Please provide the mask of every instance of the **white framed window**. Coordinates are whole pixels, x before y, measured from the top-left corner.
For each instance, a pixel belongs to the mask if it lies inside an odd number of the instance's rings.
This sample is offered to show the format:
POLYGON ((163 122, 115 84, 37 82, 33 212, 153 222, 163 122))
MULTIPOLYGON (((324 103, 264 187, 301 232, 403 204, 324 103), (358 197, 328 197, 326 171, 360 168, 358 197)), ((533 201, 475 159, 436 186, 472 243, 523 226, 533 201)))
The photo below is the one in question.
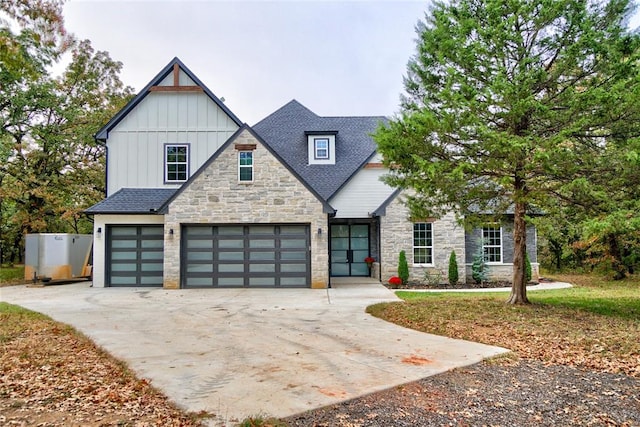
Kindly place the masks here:
POLYGON ((165 183, 172 183, 185 182, 189 176, 189 144, 165 144, 164 169, 164 179, 165 183))
POLYGON ((485 226, 482 230, 482 249, 485 262, 490 263, 502 263, 502 231, 501 227, 493 226, 485 226))
POLYGON ((318 160, 319 159, 329 159, 330 155, 329 150, 330 150, 329 143, 329 138, 314 138, 314 159, 318 160))
POLYGON ((433 224, 430 222, 417 222, 413 224, 413 264, 418 265, 433 265, 433 224))
POLYGON ((306 131, 308 147, 308 165, 332 165, 336 163, 336 141, 337 131, 331 131, 321 132, 315 131, 306 131))
POLYGON ((253 182, 253 151, 238 151, 238 180, 241 182, 253 182))

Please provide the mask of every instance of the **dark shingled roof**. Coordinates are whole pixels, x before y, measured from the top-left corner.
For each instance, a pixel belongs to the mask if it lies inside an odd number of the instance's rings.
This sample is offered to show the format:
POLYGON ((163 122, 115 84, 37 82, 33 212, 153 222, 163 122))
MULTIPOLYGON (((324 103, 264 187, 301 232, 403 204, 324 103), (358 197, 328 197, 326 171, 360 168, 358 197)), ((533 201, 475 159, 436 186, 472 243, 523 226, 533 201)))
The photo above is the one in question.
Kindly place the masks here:
POLYGON ((106 199, 85 210, 85 213, 92 214, 155 214, 163 205, 178 189, 173 188, 169 189, 165 188, 123 188, 118 191, 106 199))
POLYGON ((384 116, 360 117, 319 117, 294 99, 252 127, 281 157, 313 188, 327 201, 354 173, 358 171, 375 152, 376 145, 371 136, 380 122, 387 121, 384 116), (336 130, 336 165, 308 165, 307 132, 331 132, 336 130))

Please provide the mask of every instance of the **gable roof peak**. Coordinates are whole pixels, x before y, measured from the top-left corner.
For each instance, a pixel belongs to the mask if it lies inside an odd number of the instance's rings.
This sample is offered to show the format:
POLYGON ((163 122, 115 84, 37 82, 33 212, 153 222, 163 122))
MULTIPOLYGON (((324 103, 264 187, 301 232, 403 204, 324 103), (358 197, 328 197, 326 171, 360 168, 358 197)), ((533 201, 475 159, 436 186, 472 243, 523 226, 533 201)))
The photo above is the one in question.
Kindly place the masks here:
POLYGON ((150 89, 159 84, 174 70, 176 64, 195 84, 201 88, 207 96, 235 122, 238 127, 242 126, 243 122, 232 112, 226 106, 176 55, 133 99, 132 99, 104 126, 95 134, 94 138, 98 141, 103 142, 107 140, 109 132, 116 126, 150 93, 150 89))

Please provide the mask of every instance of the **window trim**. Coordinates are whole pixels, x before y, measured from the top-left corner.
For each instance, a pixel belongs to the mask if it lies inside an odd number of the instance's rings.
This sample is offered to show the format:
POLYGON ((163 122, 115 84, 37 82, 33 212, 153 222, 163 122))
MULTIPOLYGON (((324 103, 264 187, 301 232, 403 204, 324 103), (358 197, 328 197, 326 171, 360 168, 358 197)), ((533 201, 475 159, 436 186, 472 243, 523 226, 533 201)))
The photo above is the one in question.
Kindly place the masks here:
POLYGON ((164 184, 180 184, 185 182, 189 179, 190 173, 190 143, 164 143, 164 152, 163 159, 164 163, 163 180, 164 184), (174 164, 178 165, 182 164, 186 164, 186 176, 184 180, 169 180, 168 177, 169 173, 168 168, 169 164, 174 164), (168 162, 167 157, 169 156, 167 151, 169 147, 186 148, 186 162, 168 162))
POLYGON ((412 256, 413 266, 427 267, 431 267, 435 266, 434 233, 434 227, 432 221, 416 221, 412 223, 412 256), (431 246, 416 246, 416 239, 415 235, 416 231, 416 225, 421 224, 429 225, 429 229, 431 236, 431 246), (425 248, 430 250, 431 263, 417 263, 415 250, 418 249, 425 249, 425 248))
POLYGON ((503 264, 504 262, 504 252, 503 229, 501 225, 496 224, 494 225, 486 225, 482 227, 481 232, 482 249, 483 259, 486 264, 492 265, 503 264), (500 234, 499 239, 500 245, 491 245, 487 244, 485 237, 485 230, 490 230, 497 230, 500 234), (500 261, 489 261, 487 255, 485 251, 486 248, 499 248, 500 261))
POLYGON ((314 154, 314 160, 328 160, 331 158, 330 151, 330 141, 328 137, 316 137, 318 138, 313 138, 314 154), (318 142, 322 142, 326 143, 326 148, 320 149, 319 149, 318 144, 318 142), (326 150, 326 155, 324 156, 320 156, 319 157, 318 152, 320 150, 326 150))
POLYGON ((254 172, 254 158, 252 150, 238 150, 238 183, 253 183, 255 177, 254 172), (249 153, 251 157, 251 165, 241 165, 241 159, 243 153, 249 153), (251 173, 251 180, 242 179, 241 174, 241 169, 250 169, 251 173))

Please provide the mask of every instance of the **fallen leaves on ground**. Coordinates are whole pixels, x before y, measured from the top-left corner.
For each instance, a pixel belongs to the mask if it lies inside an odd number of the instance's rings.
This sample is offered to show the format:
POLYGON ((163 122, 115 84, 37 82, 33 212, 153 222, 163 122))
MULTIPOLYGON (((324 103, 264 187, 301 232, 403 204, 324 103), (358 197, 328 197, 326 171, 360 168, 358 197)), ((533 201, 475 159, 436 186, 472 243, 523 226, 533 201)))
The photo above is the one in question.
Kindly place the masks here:
POLYGON ((96 346, 88 339, 71 328, 25 310, 0 314, 0 425, 83 426, 87 425, 104 426, 112 425, 125 426, 201 426, 199 419, 207 414, 186 414, 172 404, 145 379, 139 379, 122 364, 96 346))
POLYGON ((472 298, 451 298, 446 301, 429 298, 406 302, 382 304, 370 307, 369 312, 388 321, 420 331, 504 347, 513 351, 522 358, 539 360, 548 364, 557 364, 585 368, 603 372, 618 373, 640 377, 640 319, 635 320, 610 317, 564 307, 535 304, 524 306, 512 306, 504 303, 500 297, 472 298))
POLYGON ((334 427, 439 426, 611 426, 630 427, 640 425, 640 379, 620 374, 610 374, 557 365, 549 366, 539 361, 510 358, 506 364, 482 363, 459 369, 356 399, 297 415, 284 420, 292 427, 334 427))

